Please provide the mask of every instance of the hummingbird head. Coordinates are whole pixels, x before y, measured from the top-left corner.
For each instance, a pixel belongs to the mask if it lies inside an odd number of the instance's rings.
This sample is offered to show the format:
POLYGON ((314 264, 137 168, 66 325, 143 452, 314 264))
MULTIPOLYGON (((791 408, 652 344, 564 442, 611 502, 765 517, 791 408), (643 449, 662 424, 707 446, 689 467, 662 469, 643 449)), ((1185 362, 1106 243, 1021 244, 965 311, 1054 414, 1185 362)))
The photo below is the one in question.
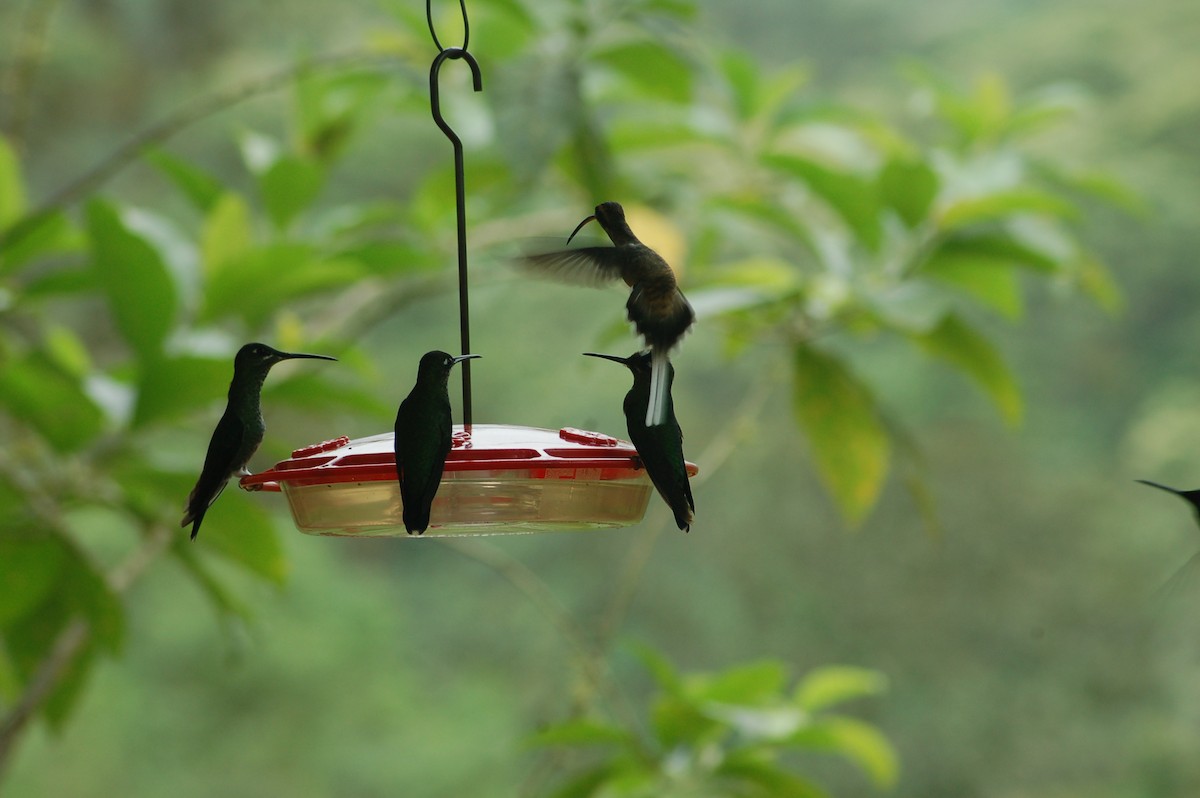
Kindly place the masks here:
MULTIPOLYGON (((579 223, 568 238, 568 244, 585 225, 594 220, 598 222, 605 231, 612 238, 614 232, 629 231, 622 206, 618 203, 609 201, 600 204, 595 207, 595 213, 579 223)), ((632 237, 631 231, 628 237, 632 237)))
POLYGON ((438 377, 443 380, 447 379, 454 364, 462 361, 482 357, 477 354, 454 356, 439 350, 433 350, 422 356, 418 369, 418 379, 425 377, 438 377))
POLYGON ((256 342, 244 345, 235 356, 235 372, 241 371, 260 372, 264 374, 275 364, 283 360, 300 358, 313 359, 336 360, 336 358, 322 355, 299 353, 290 353, 277 350, 265 344, 256 342))

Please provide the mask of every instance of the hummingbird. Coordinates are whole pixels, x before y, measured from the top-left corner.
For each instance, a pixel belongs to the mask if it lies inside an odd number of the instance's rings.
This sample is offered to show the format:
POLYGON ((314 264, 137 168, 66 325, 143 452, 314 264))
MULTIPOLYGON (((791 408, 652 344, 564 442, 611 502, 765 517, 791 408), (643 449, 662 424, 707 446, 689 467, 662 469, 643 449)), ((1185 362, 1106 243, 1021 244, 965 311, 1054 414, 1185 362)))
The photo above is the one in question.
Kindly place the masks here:
POLYGON ((665 386, 670 351, 694 322, 694 310, 678 287, 674 272, 662 257, 639 240, 628 225, 622 206, 616 202, 605 202, 595 206, 595 213, 579 223, 568 239, 567 244, 588 222, 597 221, 613 243, 612 247, 599 246, 564 250, 526 256, 521 260, 526 266, 578 282, 597 283, 620 278, 632 289, 626 304, 627 315, 651 352, 652 365, 645 417, 645 427, 666 423, 669 388, 665 386))
POLYGON ((481 357, 476 354, 453 356, 436 349, 423 355, 419 363, 416 384, 399 406, 395 423, 394 452, 403 508, 403 522, 408 533, 423 534, 429 525, 430 509, 439 487, 446 459, 452 447, 452 417, 447 384, 451 368, 460 361, 481 357))
POLYGON ((246 465, 263 440, 265 428, 260 405, 261 388, 272 365, 287 359, 310 359, 337 360, 323 355, 282 352, 262 343, 248 343, 239 350, 234 359, 234 374, 229 388, 227 406, 213 433, 199 479, 188 497, 181 527, 193 524, 190 539, 195 539, 207 510, 224 489, 229 479, 236 473, 247 474, 246 465))
POLYGON ((675 369, 668 363, 665 383, 666 407, 666 422, 652 426, 644 423, 643 409, 649 398, 653 366, 653 355, 643 350, 626 358, 589 352, 585 355, 624 364, 633 373, 633 385, 624 398, 623 406, 629 436, 637 451, 638 456, 660 495, 672 510, 678 529, 689 531, 694 516, 694 504, 685 464, 682 447, 683 436, 675 416, 670 391, 675 369))
MULTIPOLYGON (((1191 505, 1194 517, 1200 525, 1200 489, 1194 490, 1181 490, 1148 480, 1137 480, 1137 482, 1177 495, 1186 501, 1191 505)), ((1200 559, 1200 552, 1196 552, 1184 565, 1177 569, 1173 576, 1160 588, 1158 592, 1165 595, 1173 591, 1180 583, 1186 572, 1191 571, 1190 567, 1200 559)))

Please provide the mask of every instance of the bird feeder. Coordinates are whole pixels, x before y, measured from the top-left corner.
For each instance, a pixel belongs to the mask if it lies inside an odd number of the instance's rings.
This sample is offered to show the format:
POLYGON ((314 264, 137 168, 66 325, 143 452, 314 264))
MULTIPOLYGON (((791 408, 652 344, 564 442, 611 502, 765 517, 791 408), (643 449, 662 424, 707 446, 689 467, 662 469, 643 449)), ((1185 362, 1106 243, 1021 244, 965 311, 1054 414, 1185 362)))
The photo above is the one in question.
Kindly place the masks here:
MULTIPOLYGON (((463 424, 455 426, 452 445, 432 508, 427 536, 488 535, 624 527, 641 521, 655 489, 631 443, 602 433, 570 428, 554 430, 498 424, 472 424, 470 360, 460 363, 463 385, 463 424)), ((291 457, 260 473, 244 476, 239 484, 248 491, 280 491, 287 497, 296 526, 306 534, 334 536, 408 536, 404 527, 392 432, 355 439, 342 437, 294 450, 291 457)), ((464 60, 472 70, 474 91, 482 90, 480 67, 467 50, 469 27, 464 0, 460 0, 464 30, 462 47, 442 47, 434 29, 430 2, 425 4, 430 33, 439 51, 429 72, 432 118, 453 145, 456 192, 460 332, 463 353, 470 353, 463 150, 461 141, 440 113, 438 73, 445 60, 464 60)), ((686 463, 689 477, 698 472, 697 465, 686 463)))
MULTIPOLYGON (((521 426, 478 424, 469 433, 457 425, 437 496, 434 501, 427 536, 481 535, 612 528, 638 523, 644 514, 654 490, 630 443, 601 433, 565 428, 556 431, 521 426)), ((242 478, 242 488, 284 492, 297 527, 306 534, 334 536, 406 536, 394 457, 392 432, 353 440, 343 437, 294 451, 292 457, 263 472, 242 478)), ((697 469, 689 463, 690 475, 697 469)))

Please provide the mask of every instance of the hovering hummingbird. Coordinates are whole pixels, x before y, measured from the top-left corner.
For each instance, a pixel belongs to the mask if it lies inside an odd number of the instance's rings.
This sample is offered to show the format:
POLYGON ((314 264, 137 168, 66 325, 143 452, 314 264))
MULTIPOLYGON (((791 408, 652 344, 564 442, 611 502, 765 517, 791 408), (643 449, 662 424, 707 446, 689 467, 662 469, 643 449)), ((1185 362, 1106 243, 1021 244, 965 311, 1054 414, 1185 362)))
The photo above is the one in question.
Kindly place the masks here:
POLYGON ((639 240, 628 226, 622 206, 615 202, 605 202, 596 206, 595 213, 582 221, 571 234, 567 243, 590 221, 597 221, 613 243, 613 247, 585 247, 524 256, 523 262, 530 267, 578 282, 600 282, 620 278, 632 289, 626 304, 628 317, 652 353, 652 365, 645 418, 645 426, 655 426, 667 422, 668 389, 665 385, 670 351, 694 322, 694 311, 678 287, 674 272, 662 257, 639 240))
POLYGON ((260 405, 261 388, 271 367, 282 360, 298 358, 332 360, 337 359, 321 355, 282 352, 261 343, 248 343, 239 350, 234 359, 234 374, 229 388, 227 406, 212 435, 201 474, 187 501, 181 527, 193 523, 190 538, 195 539, 207 510, 224 489, 230 477, 236 473, 247 474, 246 465, 263 440, 265 427, 260 405))
POLYGON ((445 352, 436 350, 426 353, 420 360, 416 383, 399 407, 395 424, 394 450, 403 508, 403 521, 408 533, 423 534, 429 525, 431 505, 439 487, 446 459, 452 447, 452 422, 447 383, 451 368, 460 361, 481 357, 476 354, 452 356, 445 352))
POLYGON ((682 449, 682 433, 675 417, 670 392, 675 370, 668 361, 665 384, 666 406, 666 422, 652 427, 644 423, 642 409, 648 401, 652 376, 652 354, 645 352, 636 353, 626 358, 589 352, 584 355, 605 359, 624 364, 633 374, 633 385, 624 398, 623 406, 629 435, 648 474, 659 493, 673 511, 678 528, 688 532, 693 519, 694 504, 682 449))

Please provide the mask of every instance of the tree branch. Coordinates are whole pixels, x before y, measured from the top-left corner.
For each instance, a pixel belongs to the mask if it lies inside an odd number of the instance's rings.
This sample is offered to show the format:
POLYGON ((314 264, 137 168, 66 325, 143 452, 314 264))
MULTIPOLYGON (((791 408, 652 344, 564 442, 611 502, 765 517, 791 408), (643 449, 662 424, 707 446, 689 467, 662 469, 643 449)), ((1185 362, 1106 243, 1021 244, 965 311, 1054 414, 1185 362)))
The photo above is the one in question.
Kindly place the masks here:
POLYGON ((137 134, 116 149, 91 169, 62 188, 0 233, 0 247, 14 245, 35 229, 53 211, 71 204, 95 190, 115 174, 141 156, 146 149, 166 141, 188 127, 210 116, 256 96, 292 83, 304 73, 314 69, 329 69, 376 63, 395 63, 395 57, 362 51, 321 55, 304 62, 197 99, 184 105, 158 122, 137 134))
MULTIPOLYGON (((2 780, 16 743, 23 731, 55 689, 76 658, 84 651, 92 633, 90 625, 82 618, 75 618, 62 629, 46 657, 26 685, 22 695, 0 722, 0 783, 2 780)), ((109 572, 107 579, 110 589, 119 594, 125 593, 169 545, 173 531, 169 526, 157 524, 134 552, 109 572)))

